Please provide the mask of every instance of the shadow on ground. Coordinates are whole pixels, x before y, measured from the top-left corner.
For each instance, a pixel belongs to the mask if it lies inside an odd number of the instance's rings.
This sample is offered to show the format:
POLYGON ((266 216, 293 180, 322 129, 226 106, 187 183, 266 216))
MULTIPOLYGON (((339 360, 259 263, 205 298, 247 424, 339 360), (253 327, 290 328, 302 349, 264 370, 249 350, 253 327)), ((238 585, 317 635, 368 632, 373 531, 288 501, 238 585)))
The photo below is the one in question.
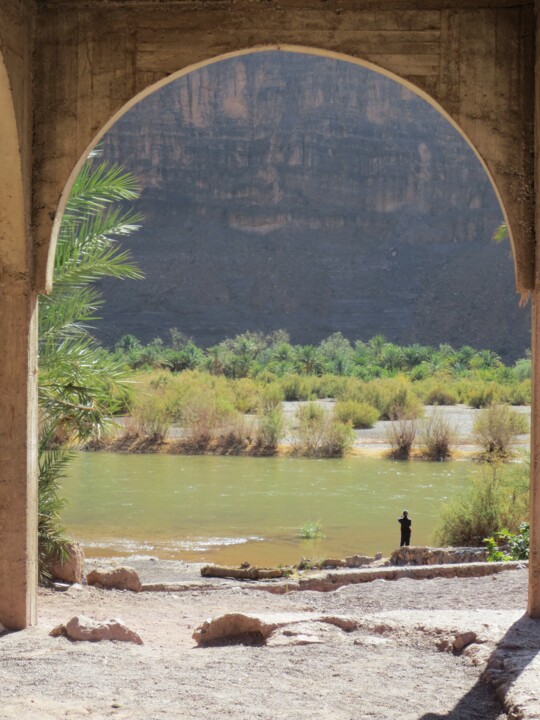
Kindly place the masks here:
MULTIPOLYGON (((516 686, 522 676, 540 653, 540 621, 524 615, 509 628, 489 658, 487 668, 482 677, 449 713, 443 715, 427 712, 419 720, 497 720, 512 711, 512 718, 529 717, 528 709, 523 707, 520 695, 530 699, 529 691, 537 688, 538 678, 532 683, 527 683, 522 694, 516 686)), ((537 712, 540 710, 540 697, 532 701, 538 704, 537 712)))

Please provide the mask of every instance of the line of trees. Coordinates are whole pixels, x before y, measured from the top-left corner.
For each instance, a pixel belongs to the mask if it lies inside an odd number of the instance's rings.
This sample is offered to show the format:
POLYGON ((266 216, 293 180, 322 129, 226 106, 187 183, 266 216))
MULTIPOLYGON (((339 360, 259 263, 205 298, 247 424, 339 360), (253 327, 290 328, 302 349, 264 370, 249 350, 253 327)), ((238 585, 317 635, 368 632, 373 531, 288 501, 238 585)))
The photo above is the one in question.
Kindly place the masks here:
POLYGON ((366 342, 359 340, 352 342, 339 332, 333 334, 317 345, 292 345, 286 331, 279 330, 270 334, 259 332, 245 332, 206 349, 197 346, 194 341, 176 329, 171 329, 168 343, 159 338, 143 346, 134 335, 124 335, 115 346, 114 354, 126 362, 133 370, 168 369, 173 372, 198 369, 235 379, 270 374, 276 377, 292 374, 321 376, 325 374, 356 377, 365 381, 404 374, 414 381, 442 374, 460 378, 475 373, 478 377, 504 383, 530 379, 531 361, 528 355, 520 359, 511 367, 506 366, 493 350, 477 350, 467 345, 457 349, 443 343, 437 347, 417 344, 401 346, 388 341, 380 334, 366 342))

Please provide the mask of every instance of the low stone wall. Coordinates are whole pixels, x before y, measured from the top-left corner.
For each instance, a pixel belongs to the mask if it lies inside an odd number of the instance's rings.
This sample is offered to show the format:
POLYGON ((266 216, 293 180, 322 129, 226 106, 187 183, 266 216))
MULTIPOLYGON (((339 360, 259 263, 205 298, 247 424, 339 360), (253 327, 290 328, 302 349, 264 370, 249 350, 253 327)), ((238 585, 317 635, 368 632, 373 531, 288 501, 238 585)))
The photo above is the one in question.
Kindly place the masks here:
POLYGON ((396 566, 417 565, 415 566, 437 565, 478 562, 484 562, 487 558, 487 551, 485 548, 473 547, 420 547, 413 546, 409 547, 401 547, 393 552, 390 559, 390 565, 396 566))
POLYGON ((275 584, 263 583, 253 584, 252 588, 278 594, 304 590, 327 592, 333 591, 342 586, 372 582, 376 580, 382 580, 391 581, 403 579, 425 580, 440 577, 447 578, 478 577, 491 575, 526 567, 527 561, 513 562, 482 562, 423 566, 366 568, 359 570, 342 569, 332 573, 318 573, 299 580, 275 584))

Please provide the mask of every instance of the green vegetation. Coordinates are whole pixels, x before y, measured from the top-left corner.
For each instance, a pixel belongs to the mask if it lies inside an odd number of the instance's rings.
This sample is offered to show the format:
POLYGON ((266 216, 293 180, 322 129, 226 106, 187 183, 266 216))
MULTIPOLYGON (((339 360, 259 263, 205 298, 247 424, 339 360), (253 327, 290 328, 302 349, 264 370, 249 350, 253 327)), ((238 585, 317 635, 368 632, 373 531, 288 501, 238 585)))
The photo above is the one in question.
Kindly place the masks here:
POLYGON ((138 278, 141 274, 131 261, 128 253, 119 249, 116 239, 137 229, 140 218, 132 212, 123 208, 123 203, 134 200, 138 195, 135 179, 119 167, 97 162, 94 155, 83 167, 73 186, 60 227, 54 269, 54 285, 52 293, 40 299, 39 320, 39 350, 40 360, 39 393, 40 413, 38 515, 40 579, 47 580, 47 560, 52 557, 64 557, 65 541, 59 517, 63 502, 60 492, 60 481, 70 457, 69 447, 71 443, 99 436, 106 426, 111 415, 124 409, 129 398, 128 387, 129 373, 122 359, 103 350, 89 332, 88 327, 95 319, 101 300, 94 283, 103 277, 138 278))
POLYGON ((441 523, 436 540, 443 545, 458 546, 481 546, 486 538, 495 537, 505 528, 511 533, 517 533, 528 512, 528 464, 517 467, 491 462, 482 465, 480 475, 472 479, 470 488, 446 507, 441 519, 441 523))
POLYGON ((350 423, 354 429, 371 428, 379 420, 380 414, 378 410, 367 403, 350 400, 348 401, 338 401, 335 406, 335 414, 340 421, 345 424, 350 423))
POLYGON ((320 520, 315 521, 308 521, 303 524, 299 531, 299 536, 303 539, 310 539, 323 538, 325 537, 322 531, 322 528, 320 520))
POLYGON ((402 419, 392 421, 386 430, 387 440, 391 448, 390 456, 396 460, 405 460, 409 459, 414 441, 417 433, 417 424, 415 419, 407 418, 400 418, 402 419))
POLYGON ((298 408, 297 417, 297 426, 293 431, 293 446, 296 454, 308 457, 343 457, 351 449, 354 439, 354 435, 351 425, 342 423, 334 417, 332 413, 317 404, 311 402, 298 408))
MULTIPOLYGON (((372 427, 379 419, 393 422, 387 430, 393 458, 408 459, 417 437, 424 457, 435 460, 449 458, 456 433, 439 415, 421 423, 425 405, 466 404, 475 408, 530 403, 530 357, 521 358, 513 367, 505 366, 494 352, 465 346, 457 350, 446 344, 435 347, 416 345, 401 347, 378 335, 367 342, 352 342, 337 332, 316 345, 292 345, 286 332, 280 330, 268 335, 249 331, 204 350, 176 329, 171 329, 168 344, 158 338, 144 346, 132 335, 122 336, 111 355, 117 363, 132 370, 135 391, 123 409, 133 417, 127 426, 128 434, 157 443, 163 442, 170 425, 180 426, 184 443, 178 443, 178 451, 203 452, 229 452, 233 449, 254 454, 273 454, 286 435, 292 440, 295 453, 313 457, 339 457, 350 451, 354 429, 372 427), (283 416, 282 401, 308 403, 308 410, 300 409, 295 422, 283 416), (336 400, 323 408, 317 400, 336 400)), ((511 437, 500 456, 510 458, 511 437)))
POLYGON ((488 551, 487 562, 496 562, 516 560, 528 560, 529 556, 530 537, 529 528, 529 523, 524 522, 519 525, 517 533, 513 533, 505 529, 498 532, 494 536, 484 539, 484 542, 488 551))
POLYGON ((482 411, 475 420, 473 428, 473 435, 476 441, 483 449, 483 458, 490 461, 506 460, 512 456, 512 448, 515 444, 518 436, 527 433, 529 428, 527 418, 506 405, 493 404, 482 411))
MULTIPOLYGON (((318 345, 292 345, 286 331, 280 330, 267 335, 259 332, 246 332, 206 349, 198 347, 192 340, 173 328, 167 343, 159 338, 144 346, 132 335, 123 336, 115 346, 114 353, 134 370, 166 369, 174 373, 197 369, 232 379, 249 378, 264 382, 278 381, 284 391, 286 400, 307 400, 319 397, 336 397, 350 379, 369 382, 379 378, 413 381, 415 397, 428 404, 450 404, 461 402, 477 406, 486 400, 478 397, 479 391, 486 386, 495 401, 513 403, 512 392, 521 383, 530 379, 530 358, 524 356, 511 367, 505 366, 495 352, 465 346, 457 350, 445 344, 436 347, 419 345, 399 346, 386 340, 383 336, 377 336, 366 342, 359 340, 352 342, 338 332, 325 339, 318 345)), ((360 402, 365 398, 355 397, 360 402)))
POLYGON ((451 449, 456 440, 457 433, 455 429, 440 411, 435 411, 429 418, 425 419, 420 429, 420 441, 423 455, 430 460, 445 460, 451 456, 451 449))

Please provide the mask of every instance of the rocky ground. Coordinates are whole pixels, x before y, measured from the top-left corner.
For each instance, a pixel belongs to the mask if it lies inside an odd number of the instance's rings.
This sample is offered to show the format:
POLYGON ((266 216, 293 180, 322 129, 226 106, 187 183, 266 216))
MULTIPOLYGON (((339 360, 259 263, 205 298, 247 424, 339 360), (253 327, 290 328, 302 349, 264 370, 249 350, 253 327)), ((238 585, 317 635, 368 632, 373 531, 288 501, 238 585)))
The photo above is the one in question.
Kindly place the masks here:
POLYGON ((122 718, 132 720, 203 718, 322 720, 398 719, 403 720, 500 720, 504 718, 540 718, 540 622, 525 618, 527 571, 521 568, 484 578, 382 581, 350 586, 326 593, 307 591, 276 595, 257 589, 257 585, 224 580, 201 583, 196 566, 132 559, 144 582, 185 581, 184 592, 135 593, 76 586, 64 593, 41 589, 39 598, 40 626, 21 632, 0 636, 0 718, 26 720, 122 718), (228 640, 216 646, 197 647, 191 635, 205 619, 227 613, 254 613, 269 620, 287 614, 285 625, 267 644, 247 645, 228 640), (64 637, 52 638, 47 632, 78 613, 102 620, 117 616, 142 637, 144 646, 118 642, 72 642, 64 637), (321 616, 343 616, 357 622, 357 629, 347 632, 329 623, 313 622, 321 616), (456 634, 474 631, 477 640, 460 652, 451 650, 456 634), (481 678, 488 665, 487 682, 481 678))

